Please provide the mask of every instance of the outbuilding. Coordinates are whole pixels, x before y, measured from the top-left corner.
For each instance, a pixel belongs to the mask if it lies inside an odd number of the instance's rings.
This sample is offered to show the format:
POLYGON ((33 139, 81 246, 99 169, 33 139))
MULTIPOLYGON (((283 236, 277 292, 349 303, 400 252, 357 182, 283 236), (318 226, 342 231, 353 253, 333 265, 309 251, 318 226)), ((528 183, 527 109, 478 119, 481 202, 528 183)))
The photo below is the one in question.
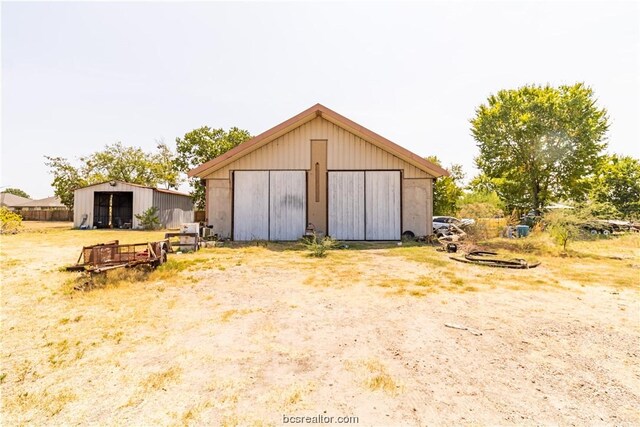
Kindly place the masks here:
POLYGON ((339 240, 400 240, 404 231, 419 236, 432 235, 433 180, 448 173, 436 165, 320 104, 316 105, 190 171, 188 176, 201 178, 206 186, 206 222, 219 236, 241 241, 254 240, 290 241, 300 238, 308 227, 339 240))
POLYGON ((163 228, 178 228, 181 224, 193 222, 194 217, 193 202, 190 195, 171 190, 161 189, 119 181, 110 181, 79 188, 74 191, 74 228, 141 228, 140 221, 135 217, 155 206, 158 210, 157 215, 163 228))

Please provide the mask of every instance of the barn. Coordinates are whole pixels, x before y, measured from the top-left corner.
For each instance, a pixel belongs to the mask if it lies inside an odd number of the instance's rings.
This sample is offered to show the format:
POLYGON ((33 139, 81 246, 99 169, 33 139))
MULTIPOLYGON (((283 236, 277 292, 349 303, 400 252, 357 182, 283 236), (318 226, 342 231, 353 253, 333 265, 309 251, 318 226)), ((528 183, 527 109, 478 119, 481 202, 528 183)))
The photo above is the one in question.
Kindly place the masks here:
POLYGON ((240 241, 255 240, 291 241, 300 238, 308 226, 339 240, 370 240, 377 241, 400 240, 403 232, 410 231, 416 236, 432 235, 432 186, 435 179, 447 174, 445 170, 417 155, 320 104, 316 105, 190 171, 188 176, 201 178, 206 188, 206 222, 218 235, 240 241))
POLYGON ((108 181, 79 188, 74 191, 74 228, 141 228, 140 222, 135 215, 139 215, 154 206, 158 208, 158 217, 163 228, 178 228, 181 224, 193 222, 194 218, 193 202, 190 195, 171 190, 161 189, 119 181, 108 181))

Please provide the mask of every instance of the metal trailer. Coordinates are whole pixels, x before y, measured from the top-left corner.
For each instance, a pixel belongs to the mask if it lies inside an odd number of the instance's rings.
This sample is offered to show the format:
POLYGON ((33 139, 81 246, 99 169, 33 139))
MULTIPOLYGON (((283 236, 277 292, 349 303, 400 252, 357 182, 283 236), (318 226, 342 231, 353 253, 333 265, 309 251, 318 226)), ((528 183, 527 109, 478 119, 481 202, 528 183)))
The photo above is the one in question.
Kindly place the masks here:
POLYGON ((153 242, 126 244, 119 244, 119 241, 115 240, 110 242, 83 247, 76 264, 65 269, 68 271, 85 271, 91 273, 101 273, 111 269, 122 268, 128 268, 140 265, 148 265, 155 268, 167 261, 168 245, 168 240, 153 242))

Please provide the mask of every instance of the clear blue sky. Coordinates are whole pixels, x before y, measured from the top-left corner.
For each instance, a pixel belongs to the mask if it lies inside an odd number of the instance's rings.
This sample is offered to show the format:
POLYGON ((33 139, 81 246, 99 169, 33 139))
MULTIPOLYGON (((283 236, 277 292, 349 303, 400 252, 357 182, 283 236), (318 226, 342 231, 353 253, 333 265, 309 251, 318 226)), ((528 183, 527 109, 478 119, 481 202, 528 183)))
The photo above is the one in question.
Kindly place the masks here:
POLYGON ((319 102, 420 155, 436 155, 446 164, 461 163, 469 176, 474 174, 473 159, 478 152, 467 123, 477 107, 493 92, 530 83, 570 84, 581 80, 594 88, 600 105, 607 108, 611 116, 610 151, 640 157, 640 7, 638 2, 491 2, 463 1, 444 3, 149 3, 3 3, 1 12, 2 60, 2 186, 20 187, 36 198, 53 194, 43 154, 77 158, 117 141, 151 150, 158 138, 173 144, 176 137, 202 125, 227 128, 235 125, 257 134, 319 102))

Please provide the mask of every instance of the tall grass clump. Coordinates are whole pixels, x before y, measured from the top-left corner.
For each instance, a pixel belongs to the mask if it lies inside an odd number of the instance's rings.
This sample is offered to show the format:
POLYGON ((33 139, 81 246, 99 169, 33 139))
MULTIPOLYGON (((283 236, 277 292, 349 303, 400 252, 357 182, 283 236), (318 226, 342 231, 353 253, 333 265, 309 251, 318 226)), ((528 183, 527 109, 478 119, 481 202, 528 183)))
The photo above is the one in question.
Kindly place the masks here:
POLYGON ((326 257, 327 251, 336 247, 337 245, 337 241, 328 236, 320 238, 314 233, 313 235, 305 237, 303 240, 304 247, 309 251, 309 256, 320 258, 326 257))

